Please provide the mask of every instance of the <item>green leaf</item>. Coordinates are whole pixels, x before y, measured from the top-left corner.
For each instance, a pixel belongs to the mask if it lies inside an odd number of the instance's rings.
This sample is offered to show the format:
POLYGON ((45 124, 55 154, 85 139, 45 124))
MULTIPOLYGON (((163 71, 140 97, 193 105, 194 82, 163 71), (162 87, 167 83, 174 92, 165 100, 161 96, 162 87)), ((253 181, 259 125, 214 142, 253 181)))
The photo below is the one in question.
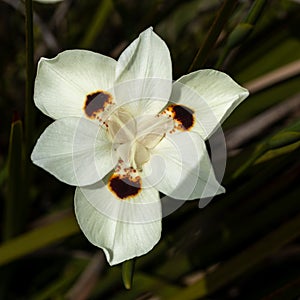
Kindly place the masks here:
MULTIPOLYGON (((35 295, 30 299, 35 300, 39 300, 56 299, 56 297, 63 295, 70 289, 70 285, 74 284, 74 282, 84 271, 85 266, 86 267, 87 263, 86 259, 74 258, 64 267, 63 271, 61 268, 60 276, 56 278, 52 281, 47 284, 44 289, 39 289, 35 295)), ((65 298, 69 299, 67 296, 65 298)))
POLYGON ((4 223, 3 228, 3 236, 4 240, 8 240, 19 233, 24 225, 24 213, 22 209, 23 208, 24 186, 24 170, 23 166, 24 156, 23 141, 23 133, 22 122, 19 120, 12 122, 11 129, 9 145, 8 168, 8 178, 7 195, 5 201, 4 223))
POLYGON ((85 31, 86 33, 81 43, 80 43, 82 48, 90 48, 100 33, 104 26, 106 21, 110 15, 111 12, 113 8, 113 5, 112 0, 104 0, 99 2, 99 5, 97 10, 90 24, 89 28, 85 31))
POLYGON ((241 44, 246 40, 253 30, 256 22, 262 13, 267 1, 265 0, 256 0, 253 4, 244 22, 241 23, 236 26, 229 36, 225 47, 221 55, 220 56, 216 66, 217 68, 221 66, 221 65, 228 55, 231 50, 241 44))
POLYGON ((242 23, 237 25, 228 38, 227 47, 230 48, 230 49, 235 47, 248 37, 248 36, 252 31, 254 27, 252 24, 246 23, 242 23))
POLYGON ((255 163, 261 162, 289 152, 295 150, 299 147, 298 143, 300 140, 300 121, 297 122, 282 130, 275 134, 258 145, 250 158, 233 174, 233 179, 239 176, 255 163), (275 149, 278 149, 275 151, 273 151, 271 155, 264 155, 268 152, 275 149))
POLYGON ((38 228, 34 229, 6 242, 0 246, 0 265, 6 264, 42 248, 48 245, 61 240, 74 234, 79 232, 79 228, 77 223, 73 215, 68 215, 59 220, 38 228))
POLYGON ((228 21, 230 16, 233 12, 236 5, 238 1, 234 0, 227 0, 223 2, 223 3, 210 29, 207 34, 205 39, 198 51, 188 71, 189 72, 198 68, 204 68, 206 61, 214 46, 222 30, 228 21))
MULTIPOLYGON (((174 284, 167 281, 162 278, 155 276, 146 274, 142 272, 137 272, 135 276, 135 284, 134 288, 129 291, 121 291, 116 295, 112 296, 114 300, 129 300, 136 299, 140 298, 143 293, 144 295, 147 291, 151 291, 155 293, 155 296, 153 296, 153 299, 173 299, 173 295, 180 291, 182 289, 174 284)), ((101 298, 96 298, 99 299, 101 298)))
POLYGON ((269 160, 276 158, 276 157, 284 155, 294 151, 300 148, 300 141, 297 142, 280 148, 272 150, 269 150, 264 154, 256 160, 255 164, 262 163, 269 160))
POLYGON ((289 145, 295 143, 300 140, 300 130, 299 132, 293 131, 285 131, 285 130, 275 135, 266 142, 268 149, 275 149, 289 145))
POLYGON ((244 251, 230 260, 217 267, 215 271, 204 276, 194 284, 184 289, 180 292, 177 292, 172 298, 173 300, 186 299, 186 300, 199 299, 211 293, 216 291, 255 266, 264 259, 277 250, 300 235, 300 215, 298 215, 286 223, 276 230, 272 232, 244 251))

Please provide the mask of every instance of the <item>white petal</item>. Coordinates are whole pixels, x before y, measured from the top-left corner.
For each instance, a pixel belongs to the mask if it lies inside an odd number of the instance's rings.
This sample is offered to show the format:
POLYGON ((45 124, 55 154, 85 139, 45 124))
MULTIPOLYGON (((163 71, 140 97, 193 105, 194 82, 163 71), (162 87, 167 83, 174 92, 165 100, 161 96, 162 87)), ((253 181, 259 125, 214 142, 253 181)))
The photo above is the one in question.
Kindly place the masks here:
POLYGON ((45 114, 55 119, 71 116, 75 116, 80 117, 84 115, 84 108, 87 95, 100 90, 110 91, 113 86, 116 61, 108 57, 86 50, 68 50, 61 53, 52 59, 41 58, 38 65, 37 75, 35 82, 34 99, 36 106, 45 114))
POLYGON ((125 82, 115 86, 113 93, 115 96, 116 103, 121 106, 127 110, 136 117, 145 115, 156 115, 162 111, 162 110, 168 103, 172 88, 172 81, 170 80, 155 78, 147 78, 143 79, 138 79, 130 81, 125 82))
POLYGON ((111 140, 116 144, 120 144, 129 142, 133 140, 136 134, 136 121, 134 117, 126 110, 125 111, 122 107, 120 108, 115 110, 105 121, 108 126, 108 130, 111 137, 111 140))
MULTIPOLYGON (((81 187, 81 190, 90 204, 102 214, 112 219, 128 223, 150 223, 161 219, 161 206, 158 191, 152 187, 145 187, 142 180, 142 188, 140 188, 137 194, 122 199, 112 192, 111 188, 108 183, 111 177, 107 176, 105 179, 90 186, 81 187)), ((126 193, 124 186, 118 191, 120 195, 126 193)))
POLYGON ((150 156, 149 150, 141 143, 137 141, 133 144, 132 155, 131 161, 135 163, 131 165, 134 167, 134 168, 139 170, 142 169, 142 165, 149 160, 150 156))
POLYGON ((193 129, 201 135, 203 139, 207 139, 216 129, 249 94, 247 90, 239 85, 231 78, 227 74, 214 70, 199 70, 182 77, 174 83, 170 101, 175 103, 184 105, 193 110, 196 116, 196 124, 193 129))
POLYGON ((152 78, 156 78, 172 80, 172 65, 169 51, 165 43, 158 35, 154 33, 151 27, 146 30, 123 51, 117 63, 116 72, 116 78, 118 83, 137 79, 152 78))
POLYGON ((182 133, 167 135, 154 149, 150 161, 144 165, 145 181, 150 185, 167 195, 176 199, 186 200, 199 198, 212 197, 220 193, 224 192, 224 188, 220 186, 215 177, 213 169, 203 140, 197 133, 189 132, 182 132, 182 133))
POLYGON ((158 116, 152 115, 145 115, 138 118, 137 123, 138 124, 137 129, 138 130, 137 134, 137 138, 139 142, 149 149, 154 148, 168 131, 171 131, 174 127, 174 123, 173 119, 166 117, 162 115, 158 116))
POLYGON ((119 105, 130 103, 131 112, 134 114, 149 113, 158 114, 168 101, 171 92, 172 84, 172 65, 169 51, 164 41, 149 28, 140 34, 140 36, 127 47, 121 55, 117 63, 116 72, 116 83, 118 83, 114 91, 119 105))
POLYGON ((158 193, 153 190, 143 195, 143 190, 140 196, 133 199, 133 201, 123 200, 116 199, 103 183, 99 183, 92 186, 83 188, 77 188, 75 195, 75 211, 78 222, 83 232, 91 243, 103 249, 104 252, 110 265, 114 265, 135 257, 140 256, 150 251, 160 239, 161 233, 161 210, 158 193), (148 196, 154 199, 154 203, 150 205, 148 196), (155 211, 155 216, 150 214, 149 208, 155 211))
POLYGON ((35 146, 31 156, 32 161, 37 165, 43 168, 55 176, 60 180, 68 184, 78 186, 88 185, 100 180, 116 165, 117 161, 116 153, 112 149, 111 143, 107 138, 106 131, 92 122, 83 118, 70 117, 57 120, 48 127, 40 137, 35 146))

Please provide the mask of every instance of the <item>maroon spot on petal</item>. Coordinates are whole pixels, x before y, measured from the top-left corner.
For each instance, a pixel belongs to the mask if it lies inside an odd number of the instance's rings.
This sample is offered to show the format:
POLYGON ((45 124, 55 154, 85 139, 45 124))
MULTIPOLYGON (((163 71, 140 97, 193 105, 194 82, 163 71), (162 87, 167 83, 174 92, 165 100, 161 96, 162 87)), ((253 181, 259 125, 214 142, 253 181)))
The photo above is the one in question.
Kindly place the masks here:
POLYGON ((141 181, 140 177, 132 178, 129 176, 121 176, 117 174, 113 174, 109 181, 108 186, 112 193, 116 195, 119 198, 123 200, 136 196, 141 190, 141 181))
POLYGON ((191 129, 194 125, 195 121, 194 111, 191 109, 183 105, 172 105, 168 107, 168 110, 172 113, 173 117, 181 126, 180 126, 182 130, 187 130, 191 129))
POLYGON ((97 91, 87 95, 85 101, 84 110, 86 114, 89 118, 94 118, 96 117, 98 113, 100 113, 105 110, 106 106, 107 106, 112 103, 112 95, 107 92, 103 91, 97 91))

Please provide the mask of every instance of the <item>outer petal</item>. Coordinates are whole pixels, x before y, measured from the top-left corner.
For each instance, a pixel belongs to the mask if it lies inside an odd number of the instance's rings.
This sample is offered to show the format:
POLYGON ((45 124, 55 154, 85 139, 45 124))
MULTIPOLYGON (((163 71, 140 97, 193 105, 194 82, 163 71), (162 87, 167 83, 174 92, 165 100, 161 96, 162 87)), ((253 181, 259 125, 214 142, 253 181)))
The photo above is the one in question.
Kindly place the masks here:
MULTIPOLYGON (((140 256, 150 251, 159 240, 161 235, 161 216, 157 219, 152 219, 153 216, 149 215, 149 205, 140 201, 149 201, 148 195, 141 193, 139 199, 135 198, 132 202, 117 200, 102 182, 92 186, 83 188, 77 188, 75 195, 75 211, 78 222, 83 232, 91 243, 103 249, 104 252, 110 265, 114 265, 137 256, 140 256), (138 215, 140 220, 136 223, 138 215), (132 218, 132 222, 128 221, 132 218)), ((154 208, 156 217, 160 214, 160 205, 158 193, 152 190, 152 198, 155 198, 155 205, 151 207, 154 208)))
POLYGON ((149 162, 144 165, 145 179, 148 184, 153 186, 165 194, 173 198, 185 200, 209 197, 211 197, 224 192, 224 188, 218 183, 215 177, 214 172, 207 153, 204 141, 197 133, 189 132, 168 135, 154 148, 152 156, 149 162))
POLYGON ((140 34, 141 35, 127 47, 121 55, 118 61, 116 69, 116 80, 118 83, 137 79, 152 78, 156 78, 172 80, 172 65, 169 51, 165 43, 158 35, 154 33, 151 27, 140 34))
POLYGON ((34 99, 36 106, 45 114, 55 119, 71 116, 76 116, 81 117, 84 113, 84 108, 87 95, 94 92, 101 90, 107 91, 113 87, 116 61, 110 58, 90 51, 82 50, 68 50, 61 53, 52 59, 41 58, 39 62, 35 84, 34 99))
POLYGON ((215 130, 249 94, 247 90, 239 85, 226 74, 215 70, 199 70, 182 77, 174 83, 170 101, 175 103, 184 105, 190 108, 195 112, 197 123, 193 129, 201 135, 203 139, 207 139, 215 130))
POLYGON ((83 118, 71 117, 57 120, 48 127, 46 129, 37 142, 31 156, 32 161, 37 165, 43 168, 55 176, 60 180, 68 184, 78 186, 88 185, 100 180, 116 165, 117 161, 116 153, 112 149, 111 143, 107 138, 106 131, 92 122, 83 118))
POLYGON ((117 63, 116 72, 116 83, 119 84, 115 88, 116 95, 118 104, 122 104, 131 103, 131 111, 135 110, 134 114, 147 113, 158 113, 167 103, 171 92, 172 80, 172 65, 169 51, 165 43, 159 36, 154 33, 151 27, 140 34, 140 36, 127 47, 121 55, 117 63))

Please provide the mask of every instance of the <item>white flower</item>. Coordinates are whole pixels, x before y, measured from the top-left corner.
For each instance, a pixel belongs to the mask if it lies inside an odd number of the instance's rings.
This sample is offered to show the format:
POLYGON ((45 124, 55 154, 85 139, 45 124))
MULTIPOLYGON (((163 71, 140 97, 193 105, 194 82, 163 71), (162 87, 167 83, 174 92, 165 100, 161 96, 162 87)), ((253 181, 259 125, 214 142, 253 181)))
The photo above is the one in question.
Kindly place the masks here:
POLYGON ((32 153, 32 159, 35 164, 43 168, 65 183, 76 186, 75 201, 75 212, 79 225, 90 242, 103 249, 108 261, 112 265, 144 254, 151 250, 160 239, 162 214, 159 191, 173 198, 186 200, 213 196, 225 191, 216 180, 204 142, 244 98, 248 97, 248 91, 237 84, 226 74, 213 70, 200 70, 187 75, 172 83, 172 69, 169 51, 165 43, 149 28, 140 35, 121 55, 118 61, 93 52, 81 50, 71 50, 63 52, 53 59, 42 58, 39 63, 35 85, 34 101, 36 105, 42 112, 56 120, 44 132, 39 139, 32 153))

